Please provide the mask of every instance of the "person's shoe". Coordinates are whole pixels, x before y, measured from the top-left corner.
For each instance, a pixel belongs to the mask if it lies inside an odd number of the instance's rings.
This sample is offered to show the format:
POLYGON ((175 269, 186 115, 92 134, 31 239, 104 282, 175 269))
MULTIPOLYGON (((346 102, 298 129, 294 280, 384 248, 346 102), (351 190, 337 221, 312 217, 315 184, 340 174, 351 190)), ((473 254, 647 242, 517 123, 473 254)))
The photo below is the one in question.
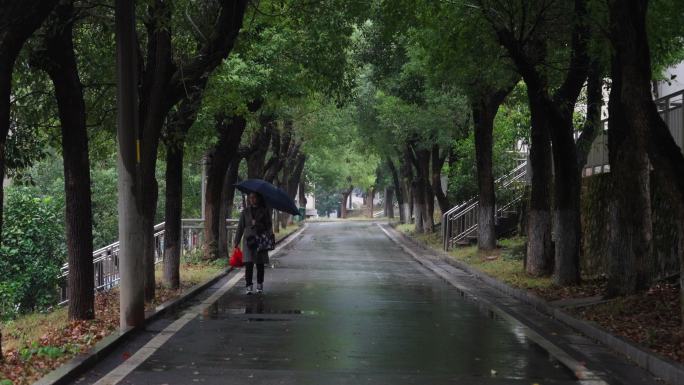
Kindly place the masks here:
POLYGON ((246 287, 246 295, 252 295, 253 293, 253 287, 254 286, 250 285, 246 287))
POLYGON ((257 284, 257 288, 256 290, 257 294, 263 294, 263 284, 257 284))

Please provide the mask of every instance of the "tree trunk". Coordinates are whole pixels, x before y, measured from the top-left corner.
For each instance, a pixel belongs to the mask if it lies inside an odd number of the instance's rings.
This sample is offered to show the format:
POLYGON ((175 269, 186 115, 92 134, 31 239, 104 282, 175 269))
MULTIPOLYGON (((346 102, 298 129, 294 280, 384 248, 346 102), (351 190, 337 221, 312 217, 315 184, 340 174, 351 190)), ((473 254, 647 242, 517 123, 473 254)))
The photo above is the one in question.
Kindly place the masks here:
MULTIPOLYGON (((549 101, 546 109, 550 116, 550 122, 554 171, 554 219, 556 238, 553 280, 555 284, 562 286, 575 285, 580 283, 580 251, 581 231, 580 214, 581 170, 577 167, 578 153, 574 135, 573 113, 582 87, 589 73, 590 62, 588 48, 590 30, 587 23, 587 7, 586 0, 574 0, 574 23, 571 44, 572 49, 570 63, 563 83, 549 101)), ((590 79, 589 87, 596 87, 596 79, 590 79)), ((598 90, 589 89, 590 96, 598 90)))
MULTIPOLYGON (((221 196, 221 207, 220 216, 223 220, 231 218, 234 207, 235 190, 236 190, 234 185, 238 182, 239 174, 239 166, 242 159, 239 154, 235 154, 231 161, 225 176, 221 196)), ((228 254, 233 244, 234 239, 228 239, 228 231, 219 231, 219 245, 225 245, 230 249, 226 250, 219 249, 219 255, 228 254)))
POLYGON ((430 183, 424 183, 425 189, 425 200, 424 223, 424 228, 426 233, 430 233, 434 232, 434 222, 435 200, 435 196, 433 192, 430 183))
POLYGON ((390 187, 386 187, 385 189, 384 198, 384 206, 385 216, 388 218, 392 219, 395 217, 394 210, 394 188, 390 187))
POLYGON ((403 209, 405 212, 406 223, 410 224, 413 222, 414 204, 415 201, 413 185, 413 172, 410 148, 407 144, 404 149, 400 163, 401 187, 401 192, 404 197, 404 205, 403 209))
POLYGON ((143 188, 140 168, 138 107, 136 38, 135 27, 135 8, 131 1, 117 0, 115 4, 117 59, 117 127, 118 159, 117 164, 118 206, 120 294, 120 329, 141 326, 144 322, 144 308, 143 243, 143 188))
MULTIPOLYGON (((266 156, 269 149, 269 143, 271 142, 274 129, 274 119, 271 115, 261 114, 259 117, 260 126, 258 130, 252 138, 250 146, 251 151, 246 160, 247 164, 247 168, 248 178, 252 179, 264 177, 266 162, 266 156)), ((276 172, 273 176, 274 179, 277 174, 276 172)), ((269 182, 273 182, 272 178, 269 182)))
POLYGON ((342 192, 341 194, 340 213, 339 217, 343 219, 347 217, 347 205, 348 193, 346 192, 342 192))
MULTIPOLYGON (((281 137, 276 129, 272 128, 271 155, 264 168, 264 174, 263 179, 271 183, 275 178, 283 169, 287 163, 291 165, 294 159, 299 152, 302 143, 293 141, 293 122, 287 119, 284 124, 284 131, 281 137)), ((275 120, 270 126, 275 127, 275 120)))
POLYGON ((150 302, 154 300, 155 294, 155 248, 154 228, 158 199, 158 182, 156 178, 156 166, 159 143, 164 122, 167 114, 175 102, 169 95, 167 87, 174 72, 172 54, 171 32, 166 24, 170 21, 170 12, 168 4, 157 1, 149 3, 147 24, 148 36, 146 68, 141 73, 140 95, 138 108, 141 133, 140 149, 143 196, 143 229, 143 248, 145 301, 150 302))
POLYGON ((424 186, 422 184, 417 178, 412 185, 413 196, 414 200, 413 208, 415 217, 415 222, 414 229, 415 233, 420 234, 425 232, 424 220, 424 216, 425 192, 424 186))
POLYGON ((478 191, 479 195, 478 220, 478 250, 489 251, 496 248, 495 213, 495 190, 492 163, 493 131, 496 114, 507 93, 500 95, 494 93, 490 95, 484 95, 473 102, 471 107, 473 115, 478 191))
POLYGON ((167 146, 165 179, 166 183, 165 227, 164 242, 164 271, 163 282, 166 287, 172 289, 178 289, 180 286, 180 261, 182 249, 182 206, 183 162, 184 152, 182 143, 167 146))
POLYGON ((225 177, 230 163, 237 152, 241 137, 246 127, 246 119, 241 116, 235 116, 228 118, 218 115, 216 124, 219 137, 218 142, 208 155, 206 188, 205 197, 205 213, 204 231, 205 235, 204 258, 208 260, 213 260, 226 256, 220 254, 220 251, 227 250, 227 245, 219 245, 221 238, 220 232, 225 232, 225 218, 221 218, 221 198, 225 177))
POLYGON ((631 294, 648 287, 650 276, 647 265, 652 255, 652 231, 650 189, 650 164, 647 156, 652 120, 648 109, 655 111, 650 92, 650 53, 646 36, 646 20, 647 1, 609 1, 609 8, 611 41, 614 47, 611 74, 612 83, 609 104, 609 151, 611 170, 612 192, 609 246, 611 261, 609 272, 608 296, 631 294))
POLYGON ((577 166, 577 153, 574 138, 573 118, 572 109, 566 113, 551 121, 551 132, 553 143, 552 149, 554 161, 554 212, 555 234, 555 251, 553 280, 556 285, 565 286, 578 284, 580 280, 580 274, 579 265, 581 224, 580 223, 580 204, 581 174, 577 166))
POLYGON ((368 215, 369 219, 374 217, 374 212, 373 214, 374 209, 373 198, 375 192, 373 188, 369 188, 366 193, 366 206, 368 211, 368 215))
POLYGON ((549 275, 553 270, 553 248, 551 232, 550 196, 551 172, 551 163, 548 121, 545 117, 544 105, 539 99, 538 95, 532 94, 528 88, 528 94, 531 116, 531 146, 530 150, 531 190, 528 217, 528 226, 527 230, 528 236, 526 268, 527 273, 534 276, 540 276, 549 275))
POLYGON ((88 138, 86 124, 86 112, 81 82, 79 76, 74 49, 72 35, 74 18, 72 1, 62 1, 56 9, 46 28, 48 32, 45 38, 45 56, 39 59, 41 66, 49 75, 54 85, 62 131, 62 140, 65 194, 65 215, 69 273, 68 279, 69 305, 68 311, 70 320, 94 319, 94 280, 91 195, 90 182, 90 166, 88 154, 88 138))
POLYGON ((184 145, 188 131, 194 123, 201 104, 202 94, 206 85, 206 81, 200 83, 195 90, 184 98, 177 110, 168 120, 167 126, 166 145, 167 149, 165 179, 166 188, 165 195, 165 227, 164 240, 163 283, 167 288, 178 289, 180 285, 180 261, 182 250, 182 206, 184 145))
POLYGON ((440 155, 440 150, 439 145, 435 144, 432 149, 431 156, 431 188, 437 200, 440 210, 440 214, 447 212, 451 207, 451 205, 446 194, 442 188, 441 172, 447 157, 448 151, 444 151, 444 154, 440 155))
POLYGON ((154 300, 156 287, 155 276, 156 241, 154 235, 154 229, 158 198, 158 183, 153 170, 156 170, 156 160, 155 160, 153 169, 143 167, 143 174, 142 178, 143 182, 143 212, 144 216, 142 221, 144 230, 143 235, 144 294, 146 303, 150 303, 154 300))
POLYGON ((305 181, 301 180, 298 187, 298 192, 299 196, 298 197, 299 206, 300 208, 304 208, 306 211, 307 204, 308 202, 306 196, 306 189, 305 191, 306 186, 305 181))
POLYGON ((396 194, 398 205, 400 220, 401 224, 407 223, 406 209, 405 208, 407 196, 403 190, 402 184, 399 177, 397 170, 394 164, 391 159, 388 159, 388 166, 392 174, 392 178, 394 186, 394 190, 396 194))
POLYGON ((139 68, 141 75, 138 115, 141 132, 139 136, 139 150, 141 161, 143 197, 144 226, 143 244, 144 248, 145 298, 150 302, 154 297, 154 257, 155 243, 153 229, 158 194, 155 173, 159 142, 164 121, 169 111, 191 90, 197 88, 198 83, 205 82, 207 75, 220 65, 231 51, 241 26, 248 0, 224 1, 219 3, 220 9, 207 39, 199 43, 198 54, 191 62, 176 67, 174 60, 171 36, 171 8, 169 3, 158 0, 148 2, 148 14, 144 21, 144 25, 147 30, 146 61, 139 68))
MULTIPOLYGON (((575 0, 572 16, 572 32, 570 61, 562 84, 555 92, 553 98, 548 94, 549 86, 545 72, 538 70, 539 64, 546 60, 546 51, 537 49, 542 46, 543 37, 533 35, 522 39, 514 32, 515 26, 498 24, 493 18, 487 18, 494 24, 499 41, 507 50, 518 71, 527 84, 529 102, 532 119, 532 151, 530 157, 533 171, 532 182, 532 193, 529 219, 527 272, 535 275, 546 274, 550 267, 550 236, 548 208, 548 197, 541 196, 548 193, 550 174, 542 169, 544 161, 548 170, 549 134, 553 140, 554 178, 556 183, 554 190, 554 216, 556 228, 555 234, 557 243, 555 250, 554 281, 558 284, 567 285, 579 282, 579 205, 580 177, 577 168, 577 157, 572 120, 574 107, 587 75, 589 64, 588 44, 590 31, 588 26, 586 0, 575 0), (531 57, 528 52, 530 46, 535 47, 535 57, 531 57), (538 151, 534 152, 537 146, 543 147, 538 151)), ((546 15, 540 14, 538 21, 543 22, 546 15)))
POLYGON ((235 199, 235 184, 238 183, 240 168, 240 164, 243 158, 238 155, 233 157, 228 168, 225 181, 223 185, 223 198, 220 199, 226 204, 225 217, 229 219, 233 217, 233 211, 235 207, 234 203, 235 199))
MULTIPOLYGON (((302 175, 307 157, 305 154, 299 153, 296 159, 294 169, 292 173, 288 179, 288 185, 287 187, 289 196, 293 201, 298 191, 302 180, 302 175)), ((286 215, 291 224, 294 216, 286 214, 286 215)))
POLYGON ((340 213, 342 219, 347 218, 348 213, 347 212, 347 203, 350 198, 353 191, 353 186, 350 186, 348 190, 342 192, 341 210, 340 213))
MULTIPOLYGON (((419 210, 422 216, 420 224, 423 232, 430 233, 433 231, 434 196, 430 187, 429 179, 430 169, 430 151, 426 149, 414 150, 415 155, 412 159, 416 170, 415 180, 416 204, 420 202, 419 210)), ((416 212, 416 217, 419 215, 416 212)), ((416 230, 418 229, 418 224, 416 230)))

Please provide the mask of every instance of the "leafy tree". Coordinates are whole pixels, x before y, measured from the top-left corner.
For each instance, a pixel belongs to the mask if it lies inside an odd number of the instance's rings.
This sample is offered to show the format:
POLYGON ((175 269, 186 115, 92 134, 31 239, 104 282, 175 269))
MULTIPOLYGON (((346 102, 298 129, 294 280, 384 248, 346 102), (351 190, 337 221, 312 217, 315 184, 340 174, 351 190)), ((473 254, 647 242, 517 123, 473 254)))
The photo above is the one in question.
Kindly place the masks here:
MULTIPOLYGON (((346 217, 347 209, 346 202, 355 187, 367 191, 375 182, 375 173, 379 160, 370 147, 364 145, 364 138, 358 132, 353 108, 349 106, 339 108, 332 104, 321 101, 314 110, 299 119, 304 138, 304 150, 309 156, 306 166, 307 179, 314 183, 316 194, 339 194, 339 211, 342 218, 346 217)), ((316 195, 317 201, 335 200, 328 195, 316 195)))
POLYGON ((17 314, 46 309, 54 305, 58 298, 58 280, 60 268, 64 261, 64 234, 60 219, 61 215, 60 205, 51 197, 34 197, 34 191, 28 187, 14 187, 9 189, 5 209, 6 221, 3 227, 3 240, 0 246, 0 309, 4 317, 11 317, 17 314))
MULTIPOLYGON (((11 104, 12 79, 15 62, 25 42, 41 24, 58 1, 56 0, 41 1, 37 0, 22 2, 3 2, 0 6, 0 52, 2 53, 0 63, 0 179, 4 180, 6 168, 6 152, 5 148, 11 126, 11 118, 10 114, 11 104)), ((2 206, 3 194, 3 187, 0 185, 0 206, 2 206)), ((0 211, 0 230, 2 226, 2 215, 0 211)), ((2 360, 2 351, 0 342, 0 360, 2 360)))

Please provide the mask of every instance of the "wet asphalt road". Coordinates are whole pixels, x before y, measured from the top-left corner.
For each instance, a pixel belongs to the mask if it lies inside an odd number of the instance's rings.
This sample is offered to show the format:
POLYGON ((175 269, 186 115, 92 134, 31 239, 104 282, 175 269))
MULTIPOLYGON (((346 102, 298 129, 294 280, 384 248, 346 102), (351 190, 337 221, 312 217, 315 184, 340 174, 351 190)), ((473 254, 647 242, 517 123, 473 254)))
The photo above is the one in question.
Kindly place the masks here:
POLYGON ((412 260, 375 225, 370 223, 313 223, 296 242, 274 262, 275 267, 266 271, 266 295, 245 297, 242 281, 227 293, 204 314, 192 320, 147 360, 121 382, 128 384, 285 384, 298 385, 373 384, 392 385, 415 384, 578 384, 572 373, 526 337, 517 326, 494 316, 471 301, 463 299, 457 290, 412 260))

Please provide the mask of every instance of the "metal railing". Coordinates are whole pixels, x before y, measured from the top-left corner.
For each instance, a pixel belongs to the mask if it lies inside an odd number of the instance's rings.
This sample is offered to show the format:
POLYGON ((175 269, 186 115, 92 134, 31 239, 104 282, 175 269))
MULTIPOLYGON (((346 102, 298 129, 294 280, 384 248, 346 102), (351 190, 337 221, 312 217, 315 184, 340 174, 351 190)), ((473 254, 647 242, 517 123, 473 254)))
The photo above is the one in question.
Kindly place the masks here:
MULTIPOLYGON (((95 287, 95 291, 101 291, 108 290, 118 285, 119 279, 119 243, 118 241, 94 251, 93 256, 95 287)), ((182 219, 182 248, 183 252, 190 252, 202 246, 204 238, 204 234, 203 219, 182 219)), ((154 226, 155 256, 155 264, 163 262, 164 256, 164 243, 165 223, 163 222, 154 226)), ((68 303, 68 290, 67 279, 69 271, 69 264, 64 264, 61 268, 60 276, 59 303, 61 305, 68 303)), ((229 244, 232 244, 237 227, 238 219, 226 219, 226 225, 228 236, 229 244)))
MULTIPOLYGON (((479 204, 477 197, 473 197, 443 214, 443 237, 444 249, 447 250, 477 231, 478 212, 479 204)), ((684 90, 654 100, 661 116, 667 125, 677 145, 684 151, 684 90)), ((523 195, 518 186, 527 176, 527 162, 525 161, 508 174, 496 180, 497 200, 501 194, 508 195, 501 200, 505 203, 497 206, 495 219, 499 218, 521 200, 523 195)), ((583 177, 610 171, 608 148, 608 118, 601 121, 603 128, 592 144, 587 160, 582 172, 583 177)))
MULTIPOLYGON (((667 125, 677 145, 684 151, 684 110, 683 106, 684 98, 684 89, 672 94, 656 99, 655 102, 661 117, 667 125)), ((602 121, 603 128, 593 143, 588 156, 587 162, 582 171, 582 176, 589 176, 610 171, 609 158, 607 128, 608 130, 608 118, 602 121)))
MULTIPOLYGON (((443 214, 442 219, 442 231, 443 247, 447 251, 461 241, 472 235, 477 231, 479 202, 477 197, 474 197, 469 200, 458 205, 443 214)), ((527 161, 523 161, 510 172, 494 181, 497 191, 497 198, 502 201, 495 209, 495 221, 522 199, 523 195, 523 191, 520 187, 524 184, 527 174, 527 161)))

